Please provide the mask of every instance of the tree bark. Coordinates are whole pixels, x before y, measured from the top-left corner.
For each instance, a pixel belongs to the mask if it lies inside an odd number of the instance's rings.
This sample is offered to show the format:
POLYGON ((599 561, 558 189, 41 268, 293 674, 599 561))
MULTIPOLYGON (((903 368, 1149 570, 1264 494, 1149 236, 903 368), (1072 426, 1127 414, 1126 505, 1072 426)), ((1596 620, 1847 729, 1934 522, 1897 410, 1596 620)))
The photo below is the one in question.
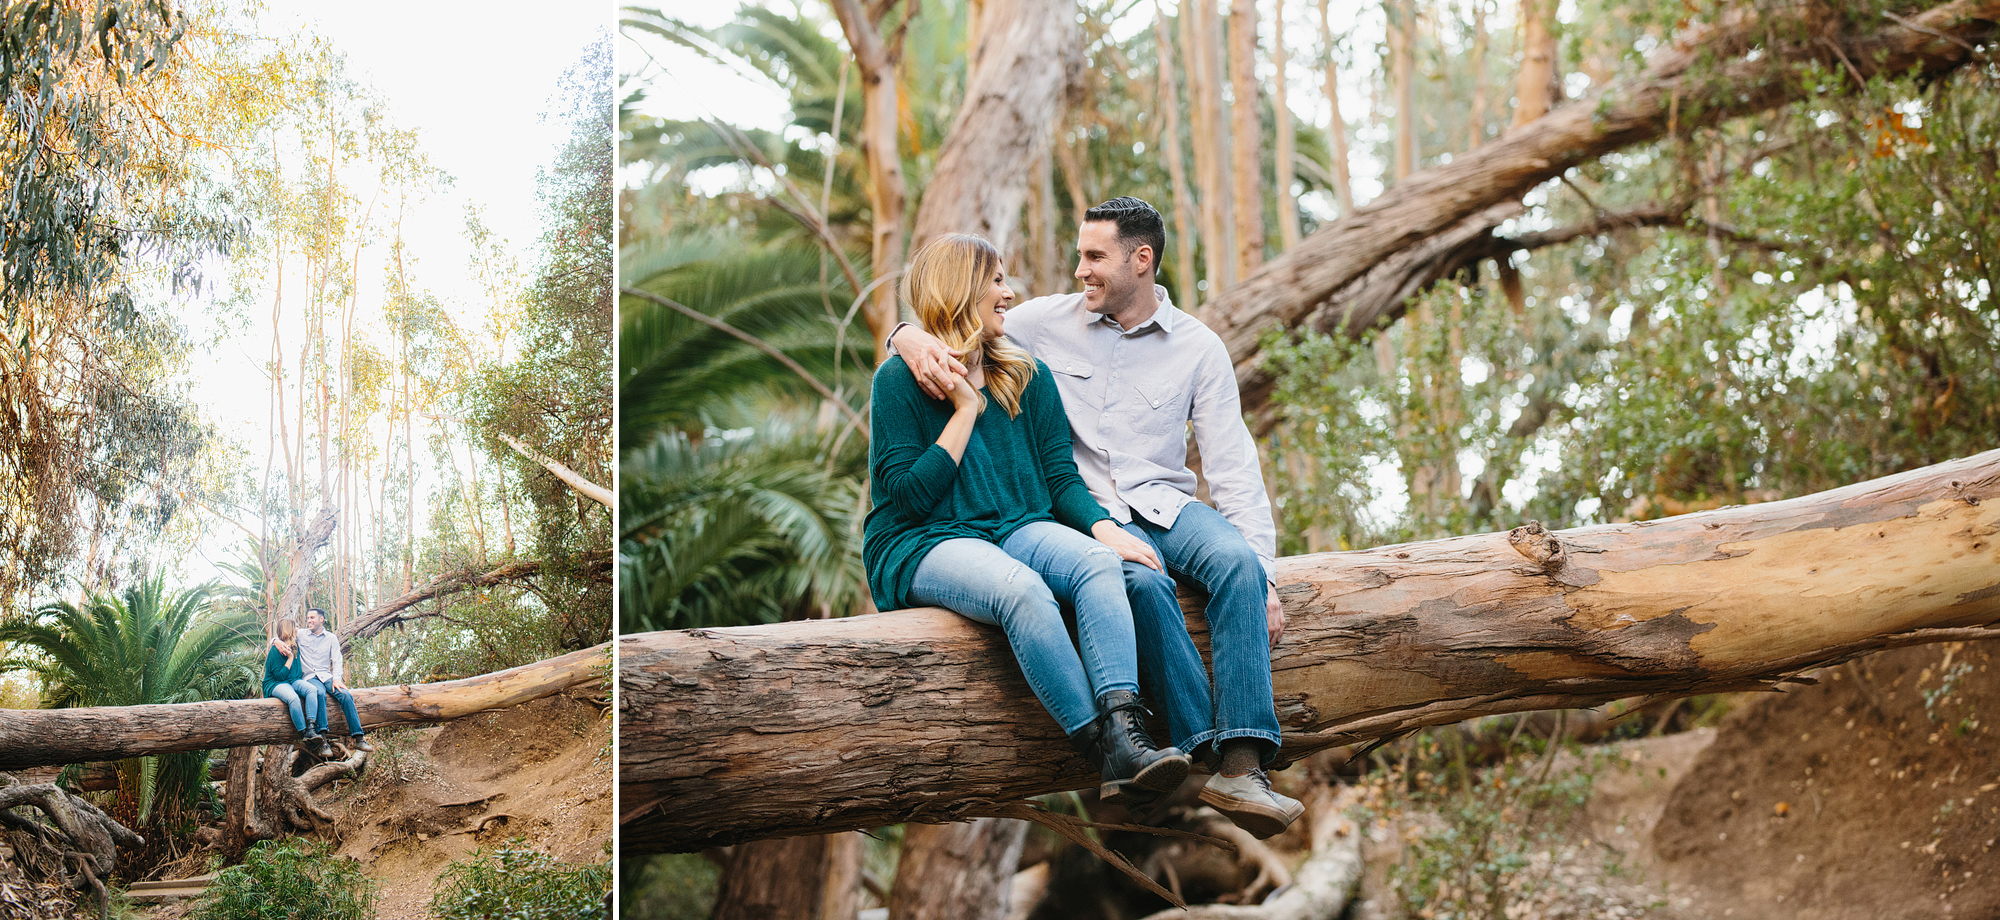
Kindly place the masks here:
MULTIPOLYGON (((1313 751, 1490 714, 1599 705, 1609 700, 1769 688, 1806 670, 1885 647, 2000 635, 2000 453, 1992 452, 1792 500, 1709 511, 1643 524, 1593 526, 1551 534, 1534 525, 1498 533, 1280 560, 1277 581, 1291 624, 1272 661, 1287 763, 1313 751)), ((687 850, 756 838, 979 816, 1020 798, 1088 786, 1096 780, 1025 686, 1000 634, 945 611, 929 609, 823 621, 632 635, 620 638, 620 775, 628 851, 687 850)), ((1183 597, 1198 644, 1207 642, 1197 600, 1183 597)))
POLYGON ((1224 173, 1230 163, 1228 129, 1222 113, 1220 86, 1223 80, 1218 59, 1217 15, 1213 0, 1187 0, 1182 6, 1183 44, 1188 60, 1196 175, 1199 196, 1200 230, 1208 298, 1235 282, 1230 191, 1224 173))
MULTIPOLYGON (((902 168, 898 137, 899 87, 895 70, 902 53, 902 29, 885 40, 880 31, 882 18, 897 2, 889 0, 876 9, 865 9, 863 0, 830 0, 860 71, 864 103, 861 130, 861 148, 869 175, 868 194, 871 216, 871 282, 880 282, 862 313, 875 344, 877 365, 888 358, 886 339, 897 320, 897 285, 882 280, 901 269, 903 257, 903 221, 907 204, 907 188, 902 168)), ((905 9, 904 26, 916 12, 914 0, 905 9)))
MULTIPOLYGON (((1355 336, 1400 313, 1402 301, 1362 297, 1355 285, 1377 269, 1494 207, 1514 207, 1532 187, 1612 151, 1661 137, 1675 118, 1683 125, 1758 112, 1799 98, 1808 88, 1783 75, 1802 60, 1823 61, 1839 72, 1943 74, 1972 58, 1970 47, 1995 35, 2000 0, 1959 0, 1862 34, 1828 35, 1810 45, 1762 45, 1768 23, 1749 21, 1691 36, 1660 52, 1643 74, 1617 81, 1452 161, 1411 175, 1366 206, 1317 232, 1213 300, 1203 310, 1204 321, 1223 338, 1235 361, 1245 409, 1254 411, 1268 400, 1274 380, 1260 368, 1259 338, 1271 329, 1295 327, 1309 319, 1321 331, 1355 336), (1713 70, 1689 71, 1705 53, 1714 63, 1713 70)), ((1395 286, 1377 287, 1376 293, 1391 293, 1395 286)))
POLYGON ((575 491, 606 508, 616 510, 615 496, 611 490, 596 484, 566 465, 538 452, 521 441, 503 432, 497 432, 498 437, 523 456, 542 466, 575 491))
POLYGON ((753 841, 735 847, 725 860, 715 903, 710 914, 711 920, 852 920, 852 911, 845 917, 836 916, 828 910, 829 877, 843 875, 833 863, 840 852, 837 835, 753 841))
POLYGON ((987 0, 978 29, 979 40, 970 53, 966 91, 919 205, 909 246, 913 252, 934 235, 955 232, 981 234, 1004 253, 1011 248, 1035 166, 1049 158, 1053 130, 1069 81, 1080 75, 1083 66, 1075 0, 987 0))
POLYGON ((331 538, 337 525, 338 513, 330 504, 321 508, 311 524, 298 538, 292 551, 289 570, 290 577, 281 594, 273 615, 273 622, 280 618, 291 618, 302 621, 309 581, 313 572, 312 560, 331 538))
POLYGON ((1159 55, 1157 107, 1164 117, 1158 144, 1165 154, 1171 185, 1175 256, 1173 270, 1177 282, 1176 301, 1180 309, 1193 311, 1201 302, 1194 259, 1196 232, 1180 136, 1179 108, 1180 104, 1176 83, 1173 40, 1167 26, 1164 10, 1156 0, 1155 36, 1159 55))
POLYGON ((1300 238, 1296 200, 1291 191, 1294 180, 1295 139, 1293 122, 1287 99, 1288 54, 1284 40, 1284 0, 1275 0, 1272 22, 1273 49, 1272 56, 1276 75, 1273 85, 1273 105, 1275 116, 1274 164, 1275 170, 1274 197, 1277 208, 1281 250, 1289 250, 1300 238))
POLYGON ((1261 104, 1254 70, 1257 57, 1257 18, 1255 0, 1232 0, 1228 25, 1233 157, 1232 195, 1235 220, 1236 278, 1248 278, 1264 260, 1265 229, 1261 177, 1262 173, 1261 104))
MULTIPOLYGON (((270 698, 156 705, 35 710, 0 710, 0 770, 55 764, 78 763, 189 751, 289 742, 295 734, 280 702, 270 698)), ((352 690, 354 701, 367 726, 448 722, 488 710, 511 707, 568 690, 587 687, 601 680, 609 647, 602 645, 544 661, 462 680, 352 690)), ((349 734, 337 707, 329 707, 329 727, 335 735, 349 734)))
POLYGON ((1414 0, 1389 0, 1386 6, 1387 20, 1387 46, 1389 54, 1390 88, 1394 101, 1396 132, 1391 173, 1398 183, 1417 170, 1420 156, 1416 130, 1417 115, 1415 102, 1414 47, 1416 32, 1414 0))
POLYGON ((1003 920, 1009 915, 1011 884, 1026 837, 1028 823, 1017 819, 983 818, 941 825, 907 824, 901 857, 888 902, 889 920, 1003 920))
POLYGON ((1547 22, 1555 13, 1553 0, 1521 0, 1518 19, 1522 58, 1516 81, 1516 105, 1511 126, 1518 127, 1540 118, 1550 110, 1557 95, 1555 64, 1556 42, 1547 22))

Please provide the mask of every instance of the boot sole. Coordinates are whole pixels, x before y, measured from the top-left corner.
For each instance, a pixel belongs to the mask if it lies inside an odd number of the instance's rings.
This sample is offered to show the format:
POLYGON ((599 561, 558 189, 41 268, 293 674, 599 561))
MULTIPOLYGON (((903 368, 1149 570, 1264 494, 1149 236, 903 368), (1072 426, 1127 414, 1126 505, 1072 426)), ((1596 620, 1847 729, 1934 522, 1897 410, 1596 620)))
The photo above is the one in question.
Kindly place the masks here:
POLYGON ((1281 833, 1303 813, 1303 804, 1295 810, 1275 808, 1229 796, 1204 786, 1198 796, 1200 800, 1225 816, 1232 822, 1258 839, 1267 839, 1281 833))
POLYGON ((1158 760, 1130 779, 1116 780, 1102 783, 1099 788, 1100 801, 1131 807, 1151 804, 1161 796, 1178 789, 1189 773, 1192 761, 1183 753, 1158 760))

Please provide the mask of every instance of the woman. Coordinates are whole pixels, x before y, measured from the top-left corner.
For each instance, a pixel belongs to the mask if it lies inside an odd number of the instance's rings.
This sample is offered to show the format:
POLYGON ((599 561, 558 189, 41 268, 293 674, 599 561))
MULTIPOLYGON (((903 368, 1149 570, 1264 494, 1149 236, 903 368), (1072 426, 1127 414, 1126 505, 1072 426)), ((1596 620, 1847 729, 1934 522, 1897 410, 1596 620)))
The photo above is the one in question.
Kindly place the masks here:
POLYGON ((1029 686, 1080 752, 1101 770, 1101 798, 1136 803, 1176 787, 1186 775, 1190 760, 1174 747, 1158 751, 1142 726, 1133 625, 1122 573, 1123 557, 1159 567, 1149 548, 1120 528, 1091 497, 1075 467, 1067 418, 1047 368, 1003 336, 1005 311, 1014 297, 1004 281, 1000 255, 989 242, 971 235, 948 235, 929 242, 912 260, 902 280, 902 295, 926 331, 963 352, 969 369, 945 402, 927 397, 899 357, 884 363, 873 378, 870 461, 873 508, 865 521, 864 558, 874 600, 882 610, 934 604, 1003 629, 1029 686), (1070 642, 1057 599, 1074 607, 1082 656, 1070 642))
POLYGON ((318 757, 329 757, 332 753, 331 746, 322 735, 326 717, 325 696, 317 684, 304 679, 303 667, 296 654, 297 625, 293 619, 283 618, 278 621, 276 642, 267 650, 262 687, 264 696, 278 699, 285 703, 302 749, 318 757))

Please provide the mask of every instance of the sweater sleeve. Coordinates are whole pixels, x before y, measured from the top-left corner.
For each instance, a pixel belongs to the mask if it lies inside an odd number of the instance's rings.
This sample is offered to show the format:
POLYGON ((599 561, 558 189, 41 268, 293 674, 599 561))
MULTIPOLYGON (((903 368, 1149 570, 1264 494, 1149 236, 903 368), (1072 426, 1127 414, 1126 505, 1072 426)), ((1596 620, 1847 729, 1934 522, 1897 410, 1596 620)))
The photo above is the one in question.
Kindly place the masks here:
POLYGON ((905 520, 922 521, 951 493, 960 468, 945 449, 925 437, 922 419, 931 410, 922 403, 928 399, 915 384, 914 377, 900 357, 893 357, 877 370, 871 394, 870 471, 883 499, 905 520))
POLYGON ((1036 373, 1023 394, 1024 409, 1032 414, 1031 426, 1035 436, 1034 450, 1051 499, 1053 516, 1061 523, 1087 534, 1096 522, 1112 518, 1091 495, 1075 464, 1069 421, 1058 391, 1045 364, 1036 360, 1036 373))

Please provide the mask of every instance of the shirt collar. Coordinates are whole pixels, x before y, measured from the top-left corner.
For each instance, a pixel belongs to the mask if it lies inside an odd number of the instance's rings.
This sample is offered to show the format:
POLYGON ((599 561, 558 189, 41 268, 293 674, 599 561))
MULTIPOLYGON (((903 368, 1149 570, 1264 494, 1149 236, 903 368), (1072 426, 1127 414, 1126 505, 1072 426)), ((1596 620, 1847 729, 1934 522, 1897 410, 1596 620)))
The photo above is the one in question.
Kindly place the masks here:
POLYGON ((1153 291, 1158 307, 1152 316, 1133 329, 1124 329, 1115 324, 1108 315, 1098 315, 1094 320, 1111 328, 1122 330, 1126 334, 1134 334, 1144 329, 1149 325, 1158 325, 1162 333, 1171 334, 1175 323, 1175 318, 1181 313, 1174 306, 1168 291, 1163 285, 1154 284, 1153 291))

